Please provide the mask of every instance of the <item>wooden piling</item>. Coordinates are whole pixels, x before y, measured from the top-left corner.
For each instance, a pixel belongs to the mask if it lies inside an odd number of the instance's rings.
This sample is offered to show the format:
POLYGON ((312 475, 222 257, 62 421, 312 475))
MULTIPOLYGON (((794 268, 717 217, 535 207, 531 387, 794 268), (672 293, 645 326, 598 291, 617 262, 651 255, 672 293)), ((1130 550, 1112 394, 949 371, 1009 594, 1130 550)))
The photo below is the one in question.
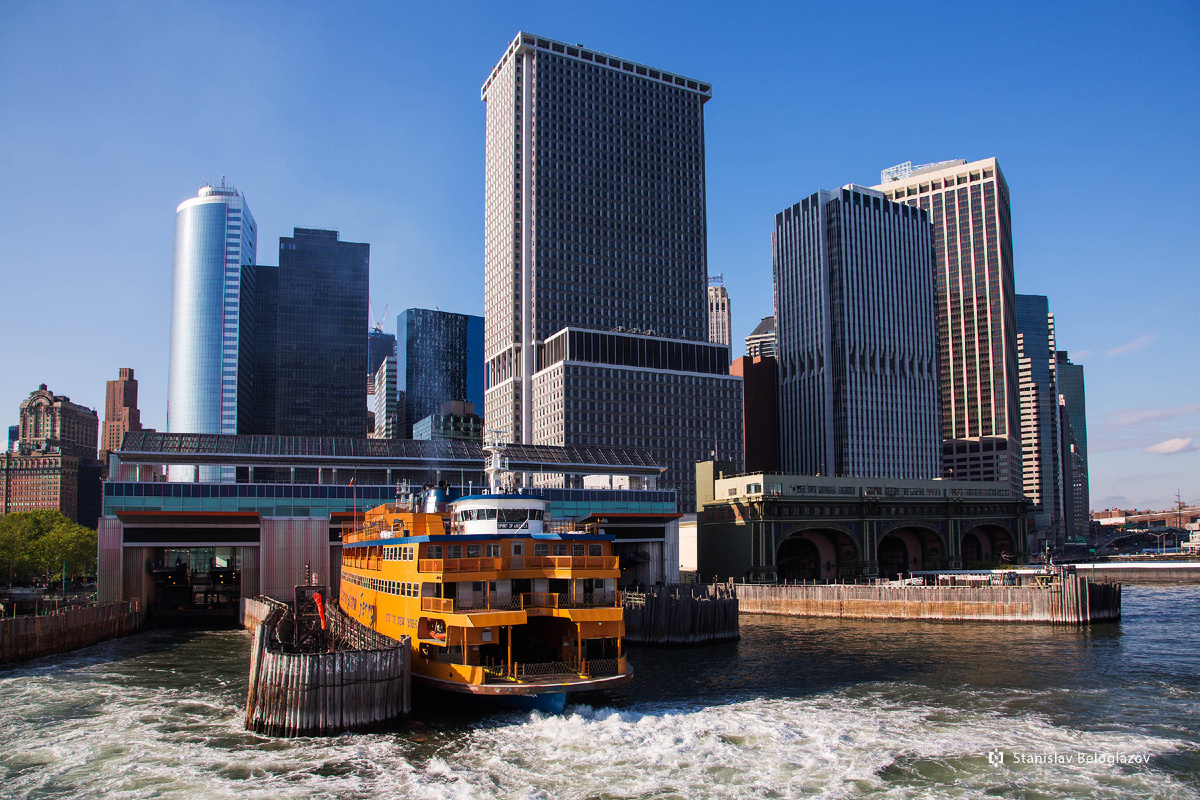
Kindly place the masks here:
POLYGON ((0 619, 0 665, 71 651, 137 632, 142 628, 144 621, 143 609, 138 601, 124 601, 71 608, 54 614, 0 619))
POLYGON ((255 632, 255 643, 252 649, 245 724, 248 730, 273 736, 289 736, 335 734, 348 729, 373 728, 411 710, 409 637, 397 641, 360 626, 336 609, 330 609, 329 618, 333 640, 339 643, 339 648, 326 652, 288 652, 274 640, 275 626, 283 614, 261 600, 249 600, 245 607, 246 624, 255 619, 261 620, 255 632))
POLYGON ((738 620, 739 609, 737 593, 731 584, 702 585, 698 584, 682 584, 659 587, 651 587, 642 592, 627 592, 624 596, 624 614, 626 642, 659 645, 689 645, 736 639, 740 636, 738 620))

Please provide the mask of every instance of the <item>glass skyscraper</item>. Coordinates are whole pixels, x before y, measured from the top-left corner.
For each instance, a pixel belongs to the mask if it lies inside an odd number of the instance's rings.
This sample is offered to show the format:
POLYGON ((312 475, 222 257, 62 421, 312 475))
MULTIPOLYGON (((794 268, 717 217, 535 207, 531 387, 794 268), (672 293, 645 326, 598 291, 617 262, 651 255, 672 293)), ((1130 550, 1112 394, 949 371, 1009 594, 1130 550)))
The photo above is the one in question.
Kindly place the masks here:
POLYGON ((777 214, 772 238, 775 309, 778 343, 780 466, 787 473, 880 478, 933 479, 941 473, 938 383, 937 321, 929 212, 884 199, 881 192, 850 184, 834 191, 819 191, 777 214))
POLYGON ((1057 372, 1054 316, 1049 312, 1047 296, 1016 294, 1014 306, 1018 341, 1024 493, 1029 499, 1035 535, 1057 541, 1063 536, 1064 514, 1063 458, 1071 454, 1062 450, 1058 377, 1057 372))
MULTIPOLYGON (((252 359, 238 358, 250 344, 253 303, 253 267, 256 256, 256 225, 243 195, 222 180, 220 187, 203 186, 196 197, 182 202, 176 210, 168 383, 167 432, 235 434, 252 412, 252 359)), ((181 475, 172 470, 174 479, 187 479, 195 474, 181 475)))
POLYGON ((367 339, 363 334, 368 328, 369 244, 340 241, 337 230, 295 228, 293 237, 280 237, 279 264, 275 433, 281 435, 367 437, 367 416, 364 370, 368 362, 367 339))
POLYGON ((424 309, 408 309, 397 316, 397 363, 398 387, 404 398, 405 407, 404 438, 412 438, 413 424, 430 415, 438 414, 443 403, 456 400, 466 400, 475 404, 475 413, 482 413, 484 397, 483 317, 424 309))

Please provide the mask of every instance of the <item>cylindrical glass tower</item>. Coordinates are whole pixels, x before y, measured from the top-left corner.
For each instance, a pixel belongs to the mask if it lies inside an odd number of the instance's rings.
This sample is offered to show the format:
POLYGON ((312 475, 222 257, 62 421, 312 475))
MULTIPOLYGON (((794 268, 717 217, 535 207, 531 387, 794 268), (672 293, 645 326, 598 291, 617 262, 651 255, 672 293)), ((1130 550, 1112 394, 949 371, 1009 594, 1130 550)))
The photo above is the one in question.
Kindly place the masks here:
MULTIPOLYGON (((239 378, 244 376, 251 354, 241 352, 246 343, 243 304, 246 298, 243 266, 255 264, 256 226, 243 196, 223 181, 219 187, 203 186, 196 197, 182 202, 176 211, 168 386, 167 432, 236 434, 238 430, 239 405, 246 409, 250 398, 239 396, 239 378)), ((171 470, 171 480, 195 480, 195 470, 171 470)), ((201 478, 220 479, 214 475, 201 478)))

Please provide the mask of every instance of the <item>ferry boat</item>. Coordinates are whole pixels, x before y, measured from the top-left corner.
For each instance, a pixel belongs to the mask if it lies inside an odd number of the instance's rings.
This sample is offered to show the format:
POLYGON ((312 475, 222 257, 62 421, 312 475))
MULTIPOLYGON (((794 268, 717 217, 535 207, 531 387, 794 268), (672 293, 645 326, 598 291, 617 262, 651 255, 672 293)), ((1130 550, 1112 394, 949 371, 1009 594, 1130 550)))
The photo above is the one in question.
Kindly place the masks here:
POLYGON ((633 673, 621 644, 624 633, 622 598, 616 587, 619 570, 610 535, 549 521, 544 499, 520 492, 488 491, 444 503, 428 492, 425 501, 382 505, 367 511, 362 521, 343 535, 339 602, 343 611, 364 625, 393 638, 410 636, 413 681, 443 690, 500 698, 520 707, 561 713, 570 693, 613 687, 630 681, 633 673))

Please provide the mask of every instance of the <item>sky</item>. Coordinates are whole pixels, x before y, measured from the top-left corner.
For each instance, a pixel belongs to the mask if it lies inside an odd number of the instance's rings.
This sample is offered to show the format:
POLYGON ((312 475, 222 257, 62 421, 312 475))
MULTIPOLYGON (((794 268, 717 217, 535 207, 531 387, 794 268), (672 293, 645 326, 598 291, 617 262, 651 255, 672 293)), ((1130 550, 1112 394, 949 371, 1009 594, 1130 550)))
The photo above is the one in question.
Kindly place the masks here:
POLYGON ((0 424, 16 424, 19 403, 40 384, 103 412, 105 383, 123 366, 136 369, 144 425, 164 429, 174 210, 204 183, 225 179, 243 191, 259 226, 259 263, 274 264, 276 241, 297 226, 338 228, 344 241, 370 242, 372 314, 393 332, 397 312, 412 306, 482 314, 484 119, 479 87, 519 29, 567 41, 712 83, 714 97, 705 105, 708 273, 723 275, 732 301, 735 343, 772 311, 770 237, 775 213, 819 189, 879 182, 879 170, 898 163, 997 157, 1010 188, 1017 292, 1048 295, 1061 348, 1085 366, 1092 507, 1159 507, 1200 499, 1200 269, 1200 140, 1200 7, 1194 3, 603 3, 434 2, 0 3, 0 239, 0 424))

